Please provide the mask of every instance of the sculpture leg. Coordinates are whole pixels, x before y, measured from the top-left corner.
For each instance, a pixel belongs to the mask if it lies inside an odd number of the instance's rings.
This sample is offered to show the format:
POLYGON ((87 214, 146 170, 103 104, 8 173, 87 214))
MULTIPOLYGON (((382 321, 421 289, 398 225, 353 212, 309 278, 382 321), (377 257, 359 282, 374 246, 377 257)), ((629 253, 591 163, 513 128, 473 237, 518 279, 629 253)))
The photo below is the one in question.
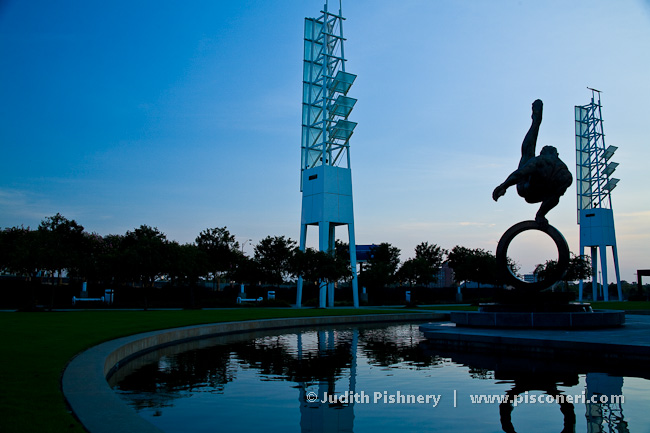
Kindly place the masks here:
POLYGON ((535 157, 537 137, 538 139, 539 128, 541 124, 542 118, 543 105, 541 100, 535 100, 532 105, 532 123, 522 143, 521 153, 522 153, 518 168, 523 167, 530 159, 535 157))
POLYGON ((559 204, 559 197, 551 197, 551 198, 544 200, 540 206, 535 218, 536 222, 542 226, 548 225, 548 221, 546 218, 546 214, 552 209, 559 204))

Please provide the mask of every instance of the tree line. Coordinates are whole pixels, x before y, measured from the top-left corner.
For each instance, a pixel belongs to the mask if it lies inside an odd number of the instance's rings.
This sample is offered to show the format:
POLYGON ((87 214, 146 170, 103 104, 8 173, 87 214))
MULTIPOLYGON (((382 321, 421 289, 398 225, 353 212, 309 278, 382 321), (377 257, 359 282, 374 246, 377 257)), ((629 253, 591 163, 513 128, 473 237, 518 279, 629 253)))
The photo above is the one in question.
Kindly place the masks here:
MULTIPOLYGON (((156 281, 163 279, 177 285, 192 284, 199 280, 212 281, 216 287, 223 281, 234 281, 241 283, 279 285, 299 276, 308 281, 329 281, 350 280, 352 272, 349 266, 349 246, 337 240, 335 251, 323 252, 308 248, 304 251, 299 250, 295 241, 284 236, 268 236, 256 243, 252 257, 248 257, 240 244, 225 226, 202 230, 193 243, 183 244, 167 239, 166 235, 155 227, 143 225, 122 235, 112 234, 103 236, 85 231, 82 225, 57 213, 45 218, 35 230, 23 227, 6 228, 0 232, 0 270, 31 279, 47 277, 60 281, 64 277, 99 283, 121 285, 135 284, 150 286, 156 281)), ((416 248, 416 256, 400 266, 399 249, 385 243, 375 246, 373 256, 364 270, 366 278, 371 283, 376 280, 388 285, 400 279, 424 285, 432 281, 443 259, 443 249, 425 242, 416 248)))
MULTIPOLYGON (((31 279, 48 277, 60 284, 64 275, 69 279, 107 286, 127 286, 152 287, 156 281, 165 280, 173 286, 194 286, 200 281, 211 282, 215 289, 225 282, 236 282, 240 284, 264 284, 277 286, 300 276, 307 282, 345 282, 351 279, 353 271, 350 267, 348 245, 337 240, 335 251, 323 252, 310 249, 300 252, 295 241, 284 236, 268 236, 256 243, 252 258, 243 253, 243 248, 226 227, 208 228, 199 233, 194 242, 182 244, 170 239, 154 226, 142 225, 122 235, 110 234, 104 236, 86 231, 82 225, 58 214, 45 218, 35 230, 23 227, 11 227, 0 231, 0 270, 31 279)), ((423 242, 416 246, 414 257, 400 262, 401 250, 388 243, 373 245, 368 262, 363 264, 359 277, 360 285, 370 288, 383 288, 394 284, 426 286, 435 282, 442 264, 446 261, 453 270, 456 282, 471 281, 481 284, 496 284, 496 257, 488 251, 457 246, 448 251, 435 244, 423 242)), ((578 270, 571 273, 571 279, 585 278, 582 271, 589 268, 583 259, 574 257, 578 270)), ((554 262, 539 265, 536 271, 541 277, 554 262)), ((516 274, 517 266, 512 261, 511 268, 516 274)))
POLYGON ((254 258, 247 257, 233 235, 224 227, 204 229, 192 243, 181 244, 176 241, 167 239, 166 235, 155 227, 143 225, 122 235, 110 234, 105 236, 86 232, 81 224, 57 214, 43 220, 36 230, 23 227, 6 228, 0 234, 0 269, 29 278, 55 277, 59 282, 62 277, 111 284, 138 284, 151 286, 157 280, 164 279, 178 285, 194 283, 199 280, 210 280, 217 284, 223 279, 232 279, 243 282, 262 281, 269 284, 280 284, 291 270, 288 259, 296 242, 281 236, 263 238, 255 247, 254 258))

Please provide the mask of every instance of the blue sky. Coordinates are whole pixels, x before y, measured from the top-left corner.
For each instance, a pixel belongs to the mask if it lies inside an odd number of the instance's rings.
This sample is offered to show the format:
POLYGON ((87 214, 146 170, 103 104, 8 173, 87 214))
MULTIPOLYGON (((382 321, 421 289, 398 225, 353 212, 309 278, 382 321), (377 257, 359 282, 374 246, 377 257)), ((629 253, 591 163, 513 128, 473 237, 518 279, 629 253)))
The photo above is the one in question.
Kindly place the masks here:
MULTIPOLYGON (((299 238, 300 198, 299 186, 303 18, 318 16, 323 0, 244 1, 35 1, 0 0, 0 227, 37 225, 43 218, 59 212, 99 234, 122 233, 144 224, 155 226, 178 242, 190 242, 205 228, 226 226, 241 242, 251 238, 253 245, 268 234, 299 238)), ((650 1, 642 0, 516 1, 348 0, 344 2, 347 70, 359 75, 349 95, 359 100, 349 120, 359 122, 351 142, 357 244, 388 242, 400 248, 405 260, 422 240, 448 248, 458 245, 494 251, 499 238, 509 226, 534 216, 537 206, 526 204, 512 189, 495 204, 490 193, 517 166, 521 141, 530 124, 530 103, 542 98, 545 110, 538 143, 554 145, 571 170, 575 172, 573 107, 590 102, 589 86, 602 90, 606 145, 616 145, 619 183, 612 196, 623 280, 634 281, 636 269, 650 268, 650 219, 648 117, 647 102, 650 98, 650 1)), ((508 252, 526 271, 556 254, 550 240, 529 231, 517 239, 508 252)), ((574 184, 548 219, 566 236, 572 251, 579 251, 574 184)))

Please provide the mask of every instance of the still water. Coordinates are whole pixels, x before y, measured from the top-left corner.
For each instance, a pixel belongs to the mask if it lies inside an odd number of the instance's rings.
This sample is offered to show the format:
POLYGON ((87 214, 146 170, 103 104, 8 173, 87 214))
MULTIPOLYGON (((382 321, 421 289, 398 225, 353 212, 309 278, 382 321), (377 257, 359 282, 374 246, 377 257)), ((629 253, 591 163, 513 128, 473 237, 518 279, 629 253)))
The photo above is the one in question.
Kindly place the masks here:
POLYGON ((146 355, 130 362, 109 379, 116 392, 143 417, 166 432, 304 432, 455 432, 650 432, 650 376, 649 367, 604 366, 582 362, 577 366, 566 360, 549 359, 541 360, 444 351, 430 345, 419 331, 416 324, 328 328, 302 328, 269 333, 218 337, 170 347, 146 355))

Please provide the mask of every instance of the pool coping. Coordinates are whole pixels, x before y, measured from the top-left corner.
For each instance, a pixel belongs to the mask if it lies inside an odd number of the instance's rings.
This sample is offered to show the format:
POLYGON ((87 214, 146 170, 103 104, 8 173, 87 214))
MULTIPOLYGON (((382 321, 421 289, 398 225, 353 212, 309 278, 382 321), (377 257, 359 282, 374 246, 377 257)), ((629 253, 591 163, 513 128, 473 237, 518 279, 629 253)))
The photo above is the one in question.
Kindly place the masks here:
POLYGON ((433 311, 402 313, 343 316, 328 316, 272 319, 215 323, 168 329, 137 334, 112 340, 87 349, 70 360, 62 375, 61 384, 63 394, 72 413, 89 433, 113 433, 117 431, 137 431, 141 433, 161 433, 161 430, 141 417, 135 410, 128 406, 108 384, 107 379, 116 370, 133 358, 160 348, 179 343, 216 336, 264 330, 325 325, 337 325, 410 321, 435 321, 448 320, 450 314, 433 311))

